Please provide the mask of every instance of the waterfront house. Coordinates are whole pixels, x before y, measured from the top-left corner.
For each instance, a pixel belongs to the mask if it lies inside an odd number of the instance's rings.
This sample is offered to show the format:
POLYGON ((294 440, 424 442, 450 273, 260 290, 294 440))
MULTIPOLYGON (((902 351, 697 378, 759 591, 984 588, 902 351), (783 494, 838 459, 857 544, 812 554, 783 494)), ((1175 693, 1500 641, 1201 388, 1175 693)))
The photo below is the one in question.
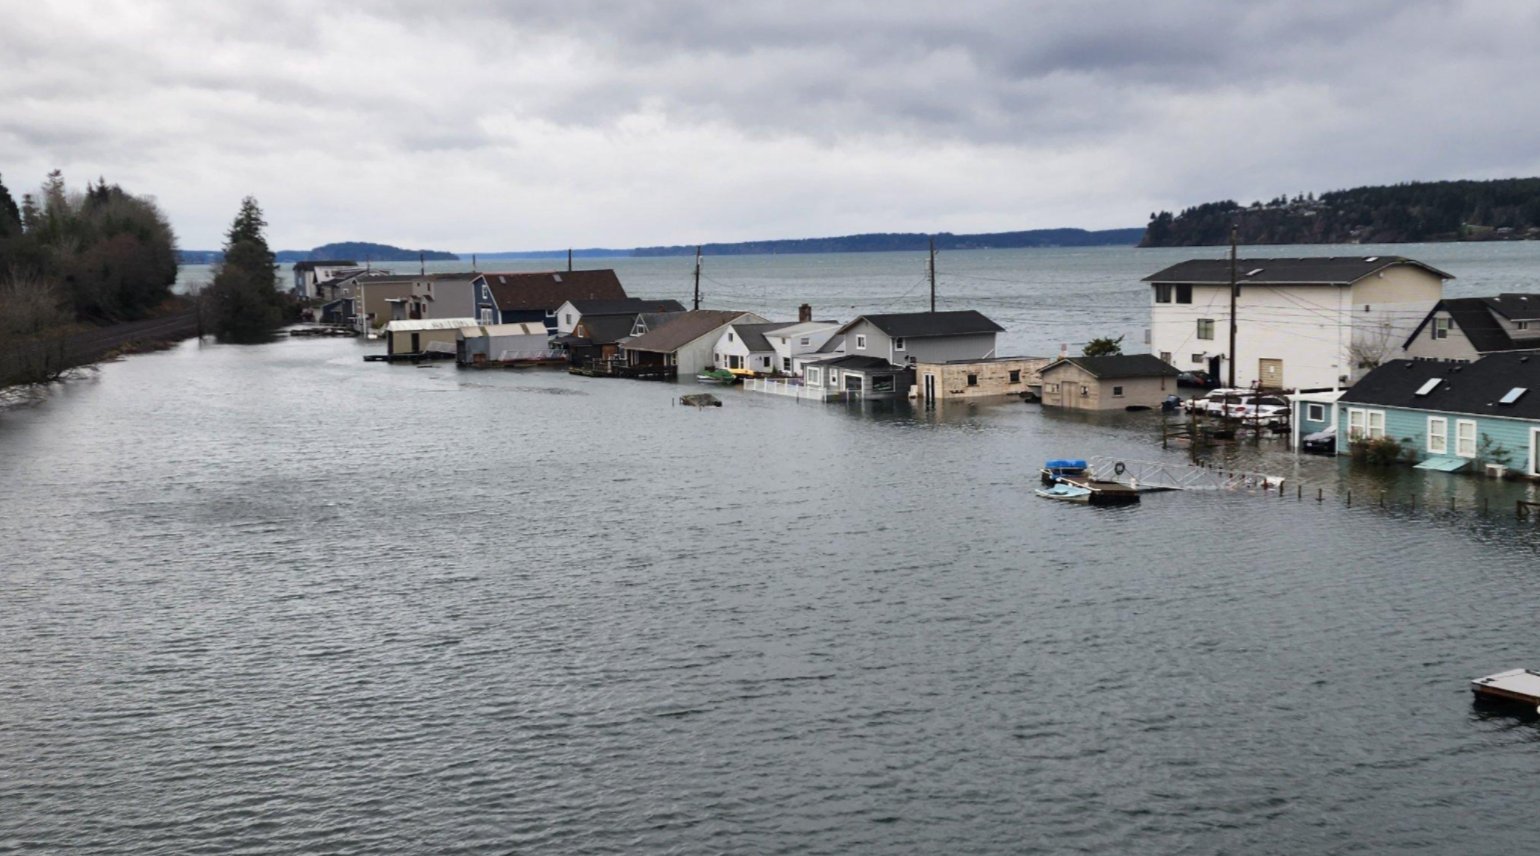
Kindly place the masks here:
POLYGON ((1389 438, 1400 445, 1400 455, 1421 461, 1426 468, 1455 469, 1470 465, 1500 467, 1509 472, 1531 476, 1540 475, 1540 355, 1518 352, 1487 355, 1469 363, 1398 359, 1376 368, 1343 394, 1338 402, 1338 450, 1347 453, 1355 441, 1389 438))
POLYGON ((660 300, 628 297, 619 299, 571 299, 561 303, 556 312, 556 333, 560 336, 571 334, 582 317, 593 315, 623 315, 633 318, 640 313, 671 312, 682 312, 686 309, 679 301, 670 299, 660 300))
POLYGON ((1426 315, 1403 344, 1403 354, 1408 358, 1468 362, 1487 354, 1511 351, 1540 349, 1540 294, 1507 293, 1492 297, 1442 299, 1426 315))
POLYGON ((628 297, 614 271, 610 269, 596 270, 486 273, 478 275, 474 282, 477 291, 478 309, 491 312, 495 323, 542 322, 554 333, 557 329, 558 309, 568 301, 587 300, 619 300, 628 297))
POLYGON ((477 273, 453 273, 359 277, 353 287, 356 291, 355 309, 357 325, 361 332, 369 333, 394 320, 456 319, 471 318, 473 324, 479 318, 471 284, 477 273))
POLYGON ((995 336, 1004 329, 976 310, 863 315, 839 328, 834 335, 844 339, 844 353, 848 355, 879 358, 895 365, 909 365, 920 361, 937 362, 965 359, 986 359, 995 357, 995 336))
POLYGON ((433 354, 445 357, 455 357, 460 329, 476 325, 476 319, 464 317, 460 318, 394 320, 384 326, 382 333, 387 345, 387 355, 433 354))
POLYGON ((1039 357, 999 357, 985 360, 960 360, 944 362, 917 362, 914 367, 916 378, 916 397, 926 400, 981 397, 1003 395, 1018 395, 1028 392, 1038 392, 1041 385, 1040 371, 1052 360, 1039 357))
POLYGON ((554 347, 565 350, 572 365, 583 365, 596 361, 607 361, 619 356, 619 343, 631 336, 636 326, 637 317, 630 315, 596 315, 590 314, 579 319, 571 333, 554 337, 551 342, 554 347))
POLYGON ((295 263, 292 270, 294 283, 292 290, 297 297, 304 300, 322 296, 318 288, 319 283, 363 270, 355 260, 306 260, 295 263))
POLYGON ((741 375, 752 376, 773 374, 778 372, 777 352, 767 339, 767 333, 792 325, 792 322, 768 322, 764 323, 736 323, 728 325, 722 332, 713 348, 713 366, 741 375))
POLYGON ((806 320, 780 327, 764 335, 773 352, 773 364, 781 374, 800 374, 796 361, 799 357, 815 353, 833 338, 842 325, 833 320, 821 321, 806 320))
MULTIPOLYGON (((1443 284, 1453 276, 1421 262, 1396 256, 1255 258, 1237 260, 1235 385, 1243 387, 1325 389, 1347 383, 1387 357, 1393 357, 1416 323, 1442 298, 1443 284)), ((1215 378, 1227 378, 1232 357, 1229 348, 1231 262, 1227 259, 1194 259, 1174 265, 1144 278, 1152 290, 1151 349, 1163 360, 1183 370, 1203 370, 1215 378)))
POLYGON ((523 322, 515 324, 479 325, 459 328, 456 339, 456 358, 459 365, 479 365, 559 359, 560 355, 551 349, 550 335, 543 322, 523 322))
POLYGON ((886 399, 906 396, 914 381, 913 367, 896 365, 881 357, 857 355, 837 355, 820 361, 803 363, 803 387, 811 394, 827 398, 832 394, 842 393, 846 396, 873 399, 886 399))
POLYGON ((1152 354, 1060 357, 1040 369, 1042 405, 1087 410, 1116 410, 1156 408, 1176 389, 1177 369, 1152 354))
POLYGON ((666 323, 641 335, 630 337, 619 344, 627 366, 671 366, 680 377, 689 377, 711 367, 713 347, 727 326, 736 323, 767 323, 760 315, 733 310, 693 310, 680 313, 672 313, 666 323))

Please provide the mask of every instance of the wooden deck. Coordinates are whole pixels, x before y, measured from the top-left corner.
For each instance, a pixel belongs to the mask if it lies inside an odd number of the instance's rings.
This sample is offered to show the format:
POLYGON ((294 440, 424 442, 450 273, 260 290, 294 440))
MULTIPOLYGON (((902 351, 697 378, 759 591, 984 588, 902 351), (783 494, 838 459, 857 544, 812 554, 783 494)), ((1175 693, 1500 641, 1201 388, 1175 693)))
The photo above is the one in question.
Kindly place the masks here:
POLYGON ((1519 668, 1498 673, 1473 680, 1471 686, 1477 700, 1516 705, 1535 709, 1540 706, 1540 674, 1532 670, 1519 668))
POLYGON ((590 377, 612 377, 645 380, 673 380, 677 378, 678 366, 649 365, 645 366, 632 366, 602 362, 569 367, 569 373, 590 377))
POLYGON ((1109 506, 1135 504, 1140 502, 1139 491, 1129 486, 1117 482, 1096 480, 1088 477, 1061 475, 1058 480, 1064 483, 1091 490, 1090 505, 1109 506))

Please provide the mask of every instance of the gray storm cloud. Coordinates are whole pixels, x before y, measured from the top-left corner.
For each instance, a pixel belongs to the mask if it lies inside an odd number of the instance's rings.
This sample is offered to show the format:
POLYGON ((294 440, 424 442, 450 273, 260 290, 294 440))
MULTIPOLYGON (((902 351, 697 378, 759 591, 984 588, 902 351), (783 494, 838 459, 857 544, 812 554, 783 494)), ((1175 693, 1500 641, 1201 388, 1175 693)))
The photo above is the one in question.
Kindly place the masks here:
POLYGON ((1221 3, 1217 2, 948 3, 460 2, 137 4, 0 0, 0 170, 10 188, 29 188, 56 166, 77 184, 100 175, 161 200, 187 248, 213 247, 244 194, 262 200, 279 247, 356 238, 464 251, 687 242, 893 230, 983 231, 1068 225, 1139 226, 1152 209, 1382 182, 1540 174, 1540 154, 1530 142, 1538 111, 1526 89, 1539 70, 1540 6, 1516 2, 1221 3))

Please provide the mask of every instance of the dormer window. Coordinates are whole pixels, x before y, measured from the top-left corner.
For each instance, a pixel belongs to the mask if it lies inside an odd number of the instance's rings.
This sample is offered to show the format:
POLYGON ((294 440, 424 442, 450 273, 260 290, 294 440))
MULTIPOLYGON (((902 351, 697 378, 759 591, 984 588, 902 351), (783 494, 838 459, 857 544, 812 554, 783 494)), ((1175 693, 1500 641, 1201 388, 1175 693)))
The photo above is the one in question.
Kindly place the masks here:
POLYGON ((727 342, 731 342, 735 341, 733 332, 729 331, 727 334, 727 342))
POLYGON ((1450 329, 1450 319, 1446 317, 1434 317, 1431 337, 1436 340, 1448 338, 1450 329))

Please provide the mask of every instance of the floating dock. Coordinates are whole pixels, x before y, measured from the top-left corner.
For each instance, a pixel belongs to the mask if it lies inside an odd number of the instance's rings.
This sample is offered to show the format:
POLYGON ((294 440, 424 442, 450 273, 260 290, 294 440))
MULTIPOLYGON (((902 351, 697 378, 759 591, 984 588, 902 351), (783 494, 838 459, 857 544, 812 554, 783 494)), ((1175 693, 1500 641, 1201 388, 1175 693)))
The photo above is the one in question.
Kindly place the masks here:
POLYGON ((1135 504, 1140 502, 1139 490, 1118 482, 1098 480, 1082 476, 1062 475, 1057 478, 1058 482, 1090 490, 1089 504, 1096 506, 1115 506, 1135 504))
POLYGON ((1502 672, 1476 679, 1471 682, 1472 690, 1477 700, 1489 701, 1526 706, 1540 710, 1540 673, 1533 670, 1520 668, 1502 672))

